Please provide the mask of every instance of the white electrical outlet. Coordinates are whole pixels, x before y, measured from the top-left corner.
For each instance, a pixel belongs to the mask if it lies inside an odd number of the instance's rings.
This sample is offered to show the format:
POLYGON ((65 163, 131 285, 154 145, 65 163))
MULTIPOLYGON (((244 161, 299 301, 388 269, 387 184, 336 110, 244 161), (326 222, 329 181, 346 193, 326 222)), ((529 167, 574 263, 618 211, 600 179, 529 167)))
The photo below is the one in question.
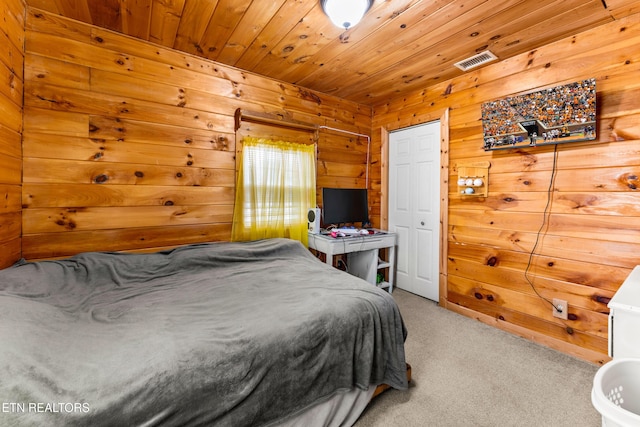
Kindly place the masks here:
POLYGON ((553 316, 561 319, 568 320, 568 302, 564 300, 556 299, 554 298, 552 301, 554 307, 552 308, 553 316))

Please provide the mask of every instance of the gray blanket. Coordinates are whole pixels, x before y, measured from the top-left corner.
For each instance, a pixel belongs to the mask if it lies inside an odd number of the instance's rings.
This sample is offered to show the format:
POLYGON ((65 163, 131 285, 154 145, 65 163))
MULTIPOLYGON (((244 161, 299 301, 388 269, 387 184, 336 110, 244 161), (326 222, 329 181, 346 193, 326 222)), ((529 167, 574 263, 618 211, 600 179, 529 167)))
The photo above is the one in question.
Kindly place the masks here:
POLYGON ((407 387, 404 353, 405 331, 400 313, 390 294, 315 259, 301 244, 283 238, 253 242, 200 244, 152 254, 86 253, 65 260, 18 264, 0 272, 0 426, 204 425, 255 426, 272 424, 344 390, 385 383, 402 390, 407 387))

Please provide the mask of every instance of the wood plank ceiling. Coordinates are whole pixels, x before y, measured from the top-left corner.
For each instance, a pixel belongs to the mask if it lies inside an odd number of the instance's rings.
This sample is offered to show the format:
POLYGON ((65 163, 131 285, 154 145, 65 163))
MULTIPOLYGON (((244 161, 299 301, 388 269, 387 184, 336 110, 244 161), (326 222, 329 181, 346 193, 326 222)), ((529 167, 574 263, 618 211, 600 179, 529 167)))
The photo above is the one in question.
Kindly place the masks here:
POLYGON ((376 0, 360 24, 346 31, 332 25, 322 11, 319 0, 25 0, 29 6, 58 14, 279 80, 368 105, 377 105, 402 94, 415 91, 462 74, 453 64, 488 49, 502 60, 563 38, 640 11, 640 1, 633 0, 376 0))

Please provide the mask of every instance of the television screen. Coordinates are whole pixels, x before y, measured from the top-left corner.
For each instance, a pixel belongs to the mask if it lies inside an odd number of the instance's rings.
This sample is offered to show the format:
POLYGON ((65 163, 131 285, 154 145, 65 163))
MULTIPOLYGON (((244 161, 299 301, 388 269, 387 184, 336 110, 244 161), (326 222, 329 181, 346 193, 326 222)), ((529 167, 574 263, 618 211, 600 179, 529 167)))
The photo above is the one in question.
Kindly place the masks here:
POLYGON ((531 93, 506 98, 482 104, 482 120, 485 151, 512 148, 592 140, 596 139, 596 83, 594 78, 531 93))
POLYGON ((323 188, 322 189, 322 217, 324 226, 335 225, 339 226, 343 224, 360 222, 364 223, 368 222, 368 208, 367 189, 323 188))

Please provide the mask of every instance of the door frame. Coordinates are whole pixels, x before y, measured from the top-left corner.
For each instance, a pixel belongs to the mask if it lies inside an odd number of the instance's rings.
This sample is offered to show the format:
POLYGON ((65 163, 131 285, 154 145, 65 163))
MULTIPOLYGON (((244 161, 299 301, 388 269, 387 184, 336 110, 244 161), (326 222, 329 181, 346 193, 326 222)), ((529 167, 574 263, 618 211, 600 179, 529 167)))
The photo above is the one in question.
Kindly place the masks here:
POLYGON ((447 292, 448 270, 447 266, 448 250, 448 230, 449 154, 449 108, 426 115, 419 123, 413 123, 403 126, 397 125, 380 126, 381 136, 381 216, 380 220, 382 229, 388 229, 389 171, 389 133, 404 128, 439 120, 440 125, 440 212, 439 264, 439 298, 438 302, 441 307, 447 307, 447 292))

